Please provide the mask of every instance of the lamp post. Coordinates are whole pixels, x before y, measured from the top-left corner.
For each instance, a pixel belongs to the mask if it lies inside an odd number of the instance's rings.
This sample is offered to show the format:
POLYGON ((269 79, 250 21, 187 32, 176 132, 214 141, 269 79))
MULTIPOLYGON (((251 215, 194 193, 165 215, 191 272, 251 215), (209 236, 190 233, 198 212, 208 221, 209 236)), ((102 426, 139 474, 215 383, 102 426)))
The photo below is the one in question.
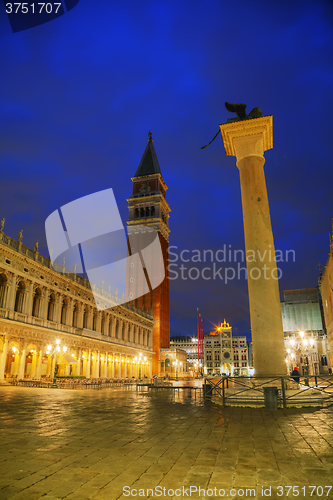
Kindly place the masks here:
POLYGON ((57 359, 58 354, 62 352, 61 351, 65 353, 67 350, 67 348, 64 344, 61 348, 60 344, 60 340, 58 338, 56 341, 56 345, 54 348, 52 345, 48 345, 47 348, 46 354, 50 354, 54 356, 54 373, 53 382, 51 386, 51 388, 58 388, 57 383, 57 374, 58 370, 57 359))

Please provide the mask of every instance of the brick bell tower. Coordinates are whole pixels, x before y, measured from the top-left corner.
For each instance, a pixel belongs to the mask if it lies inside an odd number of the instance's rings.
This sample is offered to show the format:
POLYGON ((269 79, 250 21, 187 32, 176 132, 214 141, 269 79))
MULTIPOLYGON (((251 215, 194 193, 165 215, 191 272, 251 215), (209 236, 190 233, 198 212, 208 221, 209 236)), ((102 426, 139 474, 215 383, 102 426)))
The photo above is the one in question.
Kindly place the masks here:
POLYGON ((128 198, 129 208, 129 219, 127 223, 130 231, 135 231, 135 226, 149 226, 157 231, 162 250, 164 271, 165 277, 162 283, 157 287, 153 289, 149 286, 150 291, 130 302, 134 306, 142 310, 152 312, 155 323, 153 329, 153 364, 152 371, 153 375, 158 375, 160 371, 160 348, 170 348, 170 316, 168 259, 169 231, 168 222, 170 209, 166 201, 166 193, 167 187, 163 179, 154 146, 151 131, 148 136, 148 143, 134 177, 133 182, 133 194, 128 198))

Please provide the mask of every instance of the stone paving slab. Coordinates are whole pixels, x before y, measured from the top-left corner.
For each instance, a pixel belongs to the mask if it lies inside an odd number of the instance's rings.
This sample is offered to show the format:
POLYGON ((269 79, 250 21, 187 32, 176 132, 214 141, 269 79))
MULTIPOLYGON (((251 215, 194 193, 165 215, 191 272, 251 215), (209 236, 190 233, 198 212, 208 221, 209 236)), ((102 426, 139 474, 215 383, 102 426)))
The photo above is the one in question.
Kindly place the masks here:
POLYGON ((258 498, 262 499, 295 498, 297 492, 278 494, 278 486, 299 486, 299 499, 333 498, 333 487, 328 496, 326 486, 333 486, 333 408, 281 409, 271 413, 263 409, 221 407, 202 400, 175 394, 114 389, 99 391, 73 391, 1 386, 0 391, 0 500, 56 500, 65 498, 71 500, 112 500, 134 498, 234 498, 258 498), (205 488, 206 494, 178 495, 175 490, 190 487, 205 488), (166 496, 146 493, 156 487, 165 488, 166 496), (137 496, 126 496, 125 486, 137 491, 137 496), (214 489, 226 491, 224 497, 213 493, 214 489), (310 494, 309 485, 316 486, 314 493, 310 494), (139 489, 144 490, 144 495, 139 496, 139 489), (246 490, 252 490, 252 495, 246 495, 246 490), (307 487, 304 494, 301 487, 307 487))

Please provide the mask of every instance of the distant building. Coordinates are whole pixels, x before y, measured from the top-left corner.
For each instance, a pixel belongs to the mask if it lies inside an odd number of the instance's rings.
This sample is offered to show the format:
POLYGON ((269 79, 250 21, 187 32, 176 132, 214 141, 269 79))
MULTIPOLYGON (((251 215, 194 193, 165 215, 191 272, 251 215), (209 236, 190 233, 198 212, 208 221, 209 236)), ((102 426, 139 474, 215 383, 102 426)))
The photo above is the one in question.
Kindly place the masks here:
POLYGON ((281 304, 286 353, 286 361, 289 373, 296 365, 299 369, 300 373, 312 375, 327 374, 329 366, 328 361, 328 344, 323 315, 320 293, 318 288, 308 288, 306 289, 287 290, 283 292, 284 300, 281 304))
POLYGON ((333 234, 330 233, 330 250, 326 264, 322 275, 320 279, 320 287, 322 299, 324 316, 325 318, 325 323, 327 331, 329 365, 332 369, 333 365, 333 234))
POLYGON ((187 362, 189 363, 190 367, 198 362, 198 341, 197 337, 185 336, 175 336, 170 338, 170 347, 182 349, 186 350, 187 356, 187 362))
POLYGON ((223 323, 208 335, 204 335, 204 374, 210 376, 223 374, 236 376, 249 374, 248 348, 245 336, 232 336, 232 328, 224 319, 223 323))

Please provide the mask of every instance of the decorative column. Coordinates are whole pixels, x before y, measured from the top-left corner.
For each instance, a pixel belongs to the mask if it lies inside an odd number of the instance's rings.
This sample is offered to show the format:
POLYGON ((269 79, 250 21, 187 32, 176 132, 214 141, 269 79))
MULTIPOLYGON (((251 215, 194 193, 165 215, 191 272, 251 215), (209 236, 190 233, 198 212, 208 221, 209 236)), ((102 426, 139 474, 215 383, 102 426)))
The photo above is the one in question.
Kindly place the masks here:
POLYGON ((37 379, 41 379, 42 364, 43 358, 43 352, 41 348, 38 353, 38 356, 36 366, 36 377, 37 379))
POLYGON ((275 260, 275 251, 264 171, 263 167, 265 162, 264 152, 273 147, 273 125, 272 116, 265 116, 259 118, 239 120, 220 125, 221 132, 225 149, 227 155, 236 156, 240 178, 245 238, 245 246, 247 261, 247 271, 255 376, 272 377, 286 375, 284 341, 278 279, 278 271, 275 260))
POLYGON ((86 375, 85 373, 86 378, 90 378, 90 374, 91 360, 91 350, 89 349, 88 357, 86 367, 86 375))
POLYGON ((4 374, 6 363, 7 356, 8 350, 8 337, 5 337, 3 341, 3 347, 0 359, 0 380, 3 380, 4 378, 4 374))
POLYGON ((26 358, 27 352, 27 348, 28 344, 26 341, 21 348, 21 353, 20 357, 18 373, 18 379, 20 380, 24 379, 25 371, 26 358))

